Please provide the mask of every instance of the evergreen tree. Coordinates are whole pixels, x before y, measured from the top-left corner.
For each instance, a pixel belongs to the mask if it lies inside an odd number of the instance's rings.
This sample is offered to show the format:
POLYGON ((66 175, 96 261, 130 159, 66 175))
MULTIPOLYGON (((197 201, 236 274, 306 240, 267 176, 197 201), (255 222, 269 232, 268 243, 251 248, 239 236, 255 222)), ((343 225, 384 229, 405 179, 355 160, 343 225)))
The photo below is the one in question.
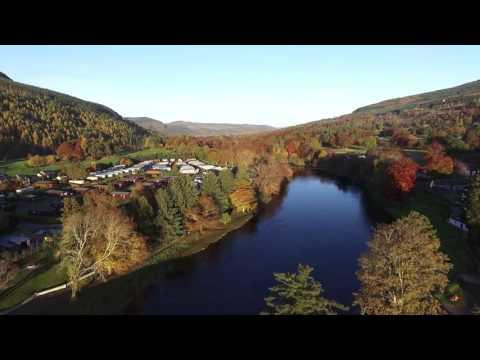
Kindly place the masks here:
POLYGON ((478 235, 480 232, 480 175, 475 175, 470 181, 468 189, 468 193, 465 211, 467 222, 470 228, 470 235, 476 240, 478 239, 478 235))
POLYGON ((183 222, 183 218, 179 208, 177 207, 167 191, 163 189, 159 189, 155 196, 158 208, 158 212, 155 220, 155 224, 161 229, 163 239, 166 241, 170 241, 174 239, 179 236, 182 236, 184 232, 183 222))
POLYGON ((211 173, 207 173, 203 178, 202 187, 201 191, 202 195, 216 197, 214 196, 220 192, 220 187, 217 176, 215 174, 211 173))
POLYGON ((146 233, 150 232, 153 225, 154 215, 154 211, 152 207, 145 196, 142 195, 134 199, 135 205, 135 209, 137 221, 139 228, 142 232, 146 233))
POLYGON ((220 182, 220 186, 223 193, 228 195, 229 194, 233 191, 234 187, 234 178, 230 170, 224 170, 226 171, 221 171, 219 176, 218 177, 220 182))
POLYGON ((348 308, 334 301, 326 299, 322 296, 323 292, 322 286, 310 275, 313 270, 311 266, 299 264, 297 273, 274 273, 274 277, 279 284, 269 289, 271 294, 265 299, 266 305, 269 309, 261 314, 268 315, 336 315, 338 310, 347 311, 348 308))
POLYGON ((168 187, 168 191, 177 207, 183 212, 187 209, 191 208, 197 203, 198 197, 198 192, 194 183, 189 176, 178 176, 170 183, 168 187))
MULTIPOLYGON (((220 177, 212 173, 208 173, 203 179, 202 188, 202 195, 206 196, 210 196, 214 199, 217 206, 220 212, 223 213, 227 211, 231 208, 231 204, 228 195, 228 193, 223 191, 222 186, 222 181, 220 177)), ((233 177, 230 185, 228 177, 227 175, 223 180, 224 184, 226 188, 233 187, 233 177)))

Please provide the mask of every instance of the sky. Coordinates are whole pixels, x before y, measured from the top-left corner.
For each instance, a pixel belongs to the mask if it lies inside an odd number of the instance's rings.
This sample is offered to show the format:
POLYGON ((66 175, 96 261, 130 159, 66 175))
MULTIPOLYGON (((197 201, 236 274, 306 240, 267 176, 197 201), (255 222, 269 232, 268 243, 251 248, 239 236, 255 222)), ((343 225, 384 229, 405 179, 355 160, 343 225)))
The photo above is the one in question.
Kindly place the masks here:
POLYGON ((165 46, 6 46, 0 45, 0 71, 16 81, 46 88, 105 105, 124 116, 145 116, 166 122, 179 120, 198 122, 250 124, 263 124, 279 127, 289 126, 350 113, 357 108, 387 99, 450 87, 480 79, 480 46, 232 46, 215 45, 165 46))

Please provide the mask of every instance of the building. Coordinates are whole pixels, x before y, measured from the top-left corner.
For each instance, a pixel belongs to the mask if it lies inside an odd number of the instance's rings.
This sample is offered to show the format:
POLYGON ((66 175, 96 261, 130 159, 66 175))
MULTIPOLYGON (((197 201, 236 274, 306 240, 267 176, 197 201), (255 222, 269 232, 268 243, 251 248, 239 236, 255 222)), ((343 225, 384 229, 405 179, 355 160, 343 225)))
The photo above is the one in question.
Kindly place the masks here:
POLYGON ((53 171, 41 170, 38 174, 37 172, 37 177, 44 180, 49 180, 53 179, 57 176, 58 172, 57 171, 53 171))
POLYGON ((70 185, 71 184, 78 185, 83 185, 85 184, 85 180, 81 179, 76 179, 74 180, 69 180, 70 185))
POLYGON ((196 169, 192 166, 188 165, 184 165, 180 167, 179 172, 182 174, 194 174, 198 173, 198 169, 196 169))
POLYGON ((82 187, 76 187, 72 189, 74 190, 73 191, 81 195, 85 194, 87 192, 92 190, 92 188, 82 187))
POLYGON ((46 194, 54 196, 64 197, 72 195, 72 193, 68 191, 64 190, 52 189, 46 191, 46 194))
POLYGON ((453 207, 452 209, 451 207, 451 212, 450 216, 448 220, 448 223, 458 228, 463 231, 468 232, 468 226, 464 223, 463 216, 463 212, 461 208, 457 207, 453 207))
POLYGON ((112 192, 112 197, 118 199, 122 200, 126 200, 130 198, 131 193, 130 192, 120 191, 114 191, 116 192, 112 192))
POLYGON ((188 161, 187 163, 192 166, 199 167, 205 165, 202 161, 196 160, 190 160, 192 161, 188 161))
POLYGON ((16 193, 19 194, 23 194, 31 192, 35 191, 34 190, 33 186, 28 186, 28 187, 17 189, 16 188, 16 193))

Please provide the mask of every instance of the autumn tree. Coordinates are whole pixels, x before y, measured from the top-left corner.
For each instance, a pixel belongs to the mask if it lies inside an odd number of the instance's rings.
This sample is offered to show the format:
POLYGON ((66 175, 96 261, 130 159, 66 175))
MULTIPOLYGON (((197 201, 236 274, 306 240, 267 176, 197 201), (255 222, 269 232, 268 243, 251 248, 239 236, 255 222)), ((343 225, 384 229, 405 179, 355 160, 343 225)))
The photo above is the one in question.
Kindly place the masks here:
POLYGON ((84 154, 82 149, 80 140, 76 140, 78 141, 66 141, 59 145, 56 152, 59 157, 64 160, 81 160, 84 158, 84 154))
POLYGON ((203 195, 198 199, 198 203, 192 208, 187 210, 185 214, 186 218, 185 227, 188 232, 202 232, 205 230, 218 228, 218 221, 220 220, 219 211, 214 199, 210 196, 203 195))
POLYGON ((134 161, 132 159, 128 158, 122 158, 119 163, 119 164, 124 165, 128 167, 132 166, 133 164, 134 166, 134 161))
POLYGON ((134 223, 125 215, 121 209, 111 206, 105 207, 103 202, 96 202, 92 200, 79 207, 72 202, 70 209, 64 212, 62 237, 59 246, 62 265, 66 268, 72 291, 72 298, 76 297, 77 293, 84 284, 81 279, 90 274, 97 276, 104 280, 110 275, 123 273, 143 262, 148 253, 145 241, 141 236, 134 231, 134 223))
POLYGON ((271 158, 264 158, 254 166, 255 177, 254 178, 254 183, 260 194, 262 202, 269 202, 272 195, 280 193, 282 183, 287 179, 291 178, 293 172, 287 163, 275 161, 271 158))
POLYGON ((457 159, 455 159, 454 165, 454 169, 455 173, 462 176, 466 176, 470 175, 470 170, 468 165, 464 162, 457 159))
POLYGON ((389 166, 387 170, 387 174, 390 178, 389 189, 393 191, 398 194, 405 194, 411 191, 415 184, 416 176, 418 169, 418 165, 414 161, 406 157, 404 157, 399 160, 395 161, 389 166))
POLYGON ((436 296, 443 293, 448 283, 448 272, 452 267, 447 256, 440 251, 440 242, 428 218, 416 212, 411 212, 409 215, 390 224, 381 224, 377 226, 371 240, 368 244, 368 252, 360 257, 357 275, 361 283, 361 289, 355 296, 354 304, 359 306, 362 314, 398 315, 407 314, 439 314, 443 313, 440 302, 436 296))
POLYGON ((439 142, 434 142, 426 148, 426 153, 425 157, 426 163, 426 168, 430 171, 434 171, 441 174, 451 174, 454 169, 454 163, 453 159, 445 154, 444 148, 439 142))
POLYGON ((46 158, 42 156, 38 155, 33 155, 35 156, 31 156, 28 160, 28 165, 32 167, 36 167, 45 166, 47 163, 46 158))
POLYGON ((274 273, 274 277, 278 284, 269 289, 269 296, 265 299, 267 310, 261 314, 268 315, 336 315, 338 311, 347 311, 348 308, 332 300, 327 299, 323 297, 324 290, 319 282, 314 279, 311 275, 313 268, 307 265, 298 264, 297 273, 274 273))
POLYGON ((57 160, 55 155, 51 154, 46 156, 46 163, 47 165, 51 165, 55 163, 56 163, 57 160))
POLYGON ((251 181, 245 168, 239 167, 235 175, 233 190, 230 194, 229 198, 233 207, 236 211, 241 213, 248 212, 255 210, 257 206, 257 199, 256 194, 251 181))

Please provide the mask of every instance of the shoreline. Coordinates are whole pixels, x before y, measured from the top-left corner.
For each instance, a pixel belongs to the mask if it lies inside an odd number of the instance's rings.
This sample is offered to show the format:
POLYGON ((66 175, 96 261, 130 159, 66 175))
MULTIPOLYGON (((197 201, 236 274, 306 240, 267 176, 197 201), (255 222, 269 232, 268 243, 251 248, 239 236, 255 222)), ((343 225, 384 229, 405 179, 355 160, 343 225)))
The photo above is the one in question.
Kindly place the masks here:
MULTIPOLYGON (((234 218, 231 223, 220 229, 205 232, 203 236, 197 237, 193 235, 178 239, 177 241, 153 252, 149 259, 141 266, 125 274, 110 278, 105 282, 96 281, 83 289, 84 293, 112 282, 120 282, 124 279, 131 277, 141 276, 143 271, 150 271, 154 269, 159 272, 158 275, 161 275, 167 271, 171 262, 197 254, 208 249, 209 246, 219 241, 229 234, 241 228, 249 222, 257 213, 249 213, 234 218), (167 257, 163 257, 164 253, 167 257)), ((30 303, 24 301, 30 297, 23 297, 15 304, 1 310, 1 314, 8 314, 19 310, 27 304, 34 305, 37 300, 68 294, 68 288, 54 293, 33 299, 30 303)), ((47 269, 36 276, 39 276, 48 271, 47 269)), ((81 291, 79 297, 83 296, 81 291)), ((57 287, 57 284, 51 287, 57 287)), ((8 300, 8 297, 2 300, 8 300)), ((21 286, 27 285, 23 283, 21 286)), ((36 289, 39 291, 44 289, 36 289)))

